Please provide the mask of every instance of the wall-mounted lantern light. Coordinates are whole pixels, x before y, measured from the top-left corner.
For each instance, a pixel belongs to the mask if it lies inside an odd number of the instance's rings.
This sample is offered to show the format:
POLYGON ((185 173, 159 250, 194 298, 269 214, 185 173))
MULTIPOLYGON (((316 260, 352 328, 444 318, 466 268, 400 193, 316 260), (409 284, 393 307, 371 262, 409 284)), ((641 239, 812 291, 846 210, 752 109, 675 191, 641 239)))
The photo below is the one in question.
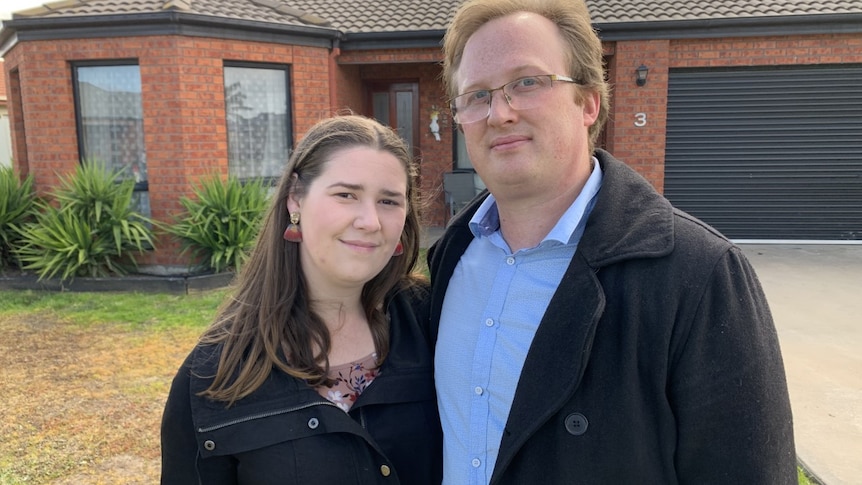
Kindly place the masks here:
POLYGON ((646 83, 649 70, 648 67, 642 64, 635 70, 636 76, 636 85, 643 87, 646 83))

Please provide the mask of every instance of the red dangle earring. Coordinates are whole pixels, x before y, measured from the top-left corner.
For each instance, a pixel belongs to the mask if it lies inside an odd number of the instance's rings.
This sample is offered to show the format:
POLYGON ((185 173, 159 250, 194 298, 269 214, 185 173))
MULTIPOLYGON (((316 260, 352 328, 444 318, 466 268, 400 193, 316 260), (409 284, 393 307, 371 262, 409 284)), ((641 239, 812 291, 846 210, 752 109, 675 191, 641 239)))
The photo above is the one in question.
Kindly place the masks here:
POLYGON ((293 212, 295 213, 290 214, 290 223, 287 227, 284 233, 283 237, 286 241, 293 242, 297 243, 302 242, 302 234, 300 226, 299 228, 300 214, 297 212, 293 212))
POLYGON ((399 256, 403 254, 404 253, 403 244, 399 241, 396 246, 394 251, 393 256, 399 256))

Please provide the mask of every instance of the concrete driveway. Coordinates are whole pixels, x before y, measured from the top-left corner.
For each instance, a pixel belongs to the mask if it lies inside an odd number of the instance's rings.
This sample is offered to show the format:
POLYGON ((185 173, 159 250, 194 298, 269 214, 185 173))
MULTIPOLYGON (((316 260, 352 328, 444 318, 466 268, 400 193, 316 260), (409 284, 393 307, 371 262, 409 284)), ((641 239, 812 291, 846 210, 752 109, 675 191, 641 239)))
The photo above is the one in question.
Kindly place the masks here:
POLYGON ((825 485, 862 484, 862 245, 740 245, 757 272, 768 298, 778 332, 787 375, 793 413, 797 453, 807 468, 825 485))

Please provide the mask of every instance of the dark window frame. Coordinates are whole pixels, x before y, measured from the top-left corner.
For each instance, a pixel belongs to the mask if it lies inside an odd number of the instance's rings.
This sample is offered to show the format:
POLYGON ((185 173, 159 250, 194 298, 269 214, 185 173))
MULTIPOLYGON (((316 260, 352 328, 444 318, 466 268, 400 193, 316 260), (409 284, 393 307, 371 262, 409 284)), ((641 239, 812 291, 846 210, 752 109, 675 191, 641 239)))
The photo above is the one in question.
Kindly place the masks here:
MULTIPOLYGON (((85 150, 85 133, 83 115, 83 107, 81 103, 81 94, 79 90, 79 68, 96 67, 124 67, 133 66, 138 68, 138 82, 142 83, 139 60, 135 58, 116 58, 112 59, 78 60, 69 62, 75 116, 78 163, 82 165, 87 157, 85 150)), ((148 176, 140 180, 135 180, 133 191, 133 203, 143 216, 151 217, 148 176)), ((142 152, 137 154, 139 159, 143 161, 143 166, 138 168, 148 174, 146 164, 146 135, 143 131, 143 122, 144 118, 143 107, 143 86, 141 86, 140 100, 141 120, 141 145, 142 152)), ((114 160, 106 160, 105 163, 112 163, 114 160)), ((114 129, 115 125, 111 125, 110 129, 114 129)))
MULTIPOLYGON (((83 60, 70 62, 73 97, 76 125, 76 136, 78 147, 78 163, 82 163, 85 158, 85 146, 80 94, 78 87, 78 68, 85 67, 138 66, 140 76, 140 64, 138 58, 121 58, 119 59, 83 60)), ((134 191, 138 192, 148 192, 148 179, 140 182, 136 182, 134 191)), ((144 147, 144 155, 146 152, 146 147, 144 147)))
MULTIPOLYGON (((295 119, 295 111, 293 108, 293 95, 294 93, 292 64, 286 63, 259 62, 251 61, 243 61, 224 59, 222 63, 222 81, 224 86, 225 96, 227 87, 225 76, 225 68, 234 68, 263 69, 284 71, 285 75, 285 100, 286 120, 288 124, 286 128, 286 134, 287 158, 282 162, 286 165, 289 157, 293 151, 295 139, 294 135, 295 119)), ((228 151, 227 156, 229 173, 231 161, 230 156, 229 127, 227 114, 227 100, 225 97, 225 135, 227 139, 228 151)), ((260 177, 267 185, 275 186, 278 182, 281 175, 272 175, 260 177)), ((247 179, 241 181, 244 183, 247 179)))

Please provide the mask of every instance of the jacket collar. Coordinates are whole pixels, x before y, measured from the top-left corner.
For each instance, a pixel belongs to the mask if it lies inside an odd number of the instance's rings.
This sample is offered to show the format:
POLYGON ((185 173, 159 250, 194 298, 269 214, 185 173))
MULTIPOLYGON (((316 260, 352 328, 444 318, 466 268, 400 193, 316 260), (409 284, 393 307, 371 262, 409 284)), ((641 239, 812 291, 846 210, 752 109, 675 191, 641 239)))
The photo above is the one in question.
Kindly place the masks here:
POLYGON ((643 179, 641 175, 600 148, 595 154, 605 173, 604 182, 578 248, 590 266, 596 268, 633 258, 658 257, 669 254, 673 249, 673 209, 670 203, 643 179))

